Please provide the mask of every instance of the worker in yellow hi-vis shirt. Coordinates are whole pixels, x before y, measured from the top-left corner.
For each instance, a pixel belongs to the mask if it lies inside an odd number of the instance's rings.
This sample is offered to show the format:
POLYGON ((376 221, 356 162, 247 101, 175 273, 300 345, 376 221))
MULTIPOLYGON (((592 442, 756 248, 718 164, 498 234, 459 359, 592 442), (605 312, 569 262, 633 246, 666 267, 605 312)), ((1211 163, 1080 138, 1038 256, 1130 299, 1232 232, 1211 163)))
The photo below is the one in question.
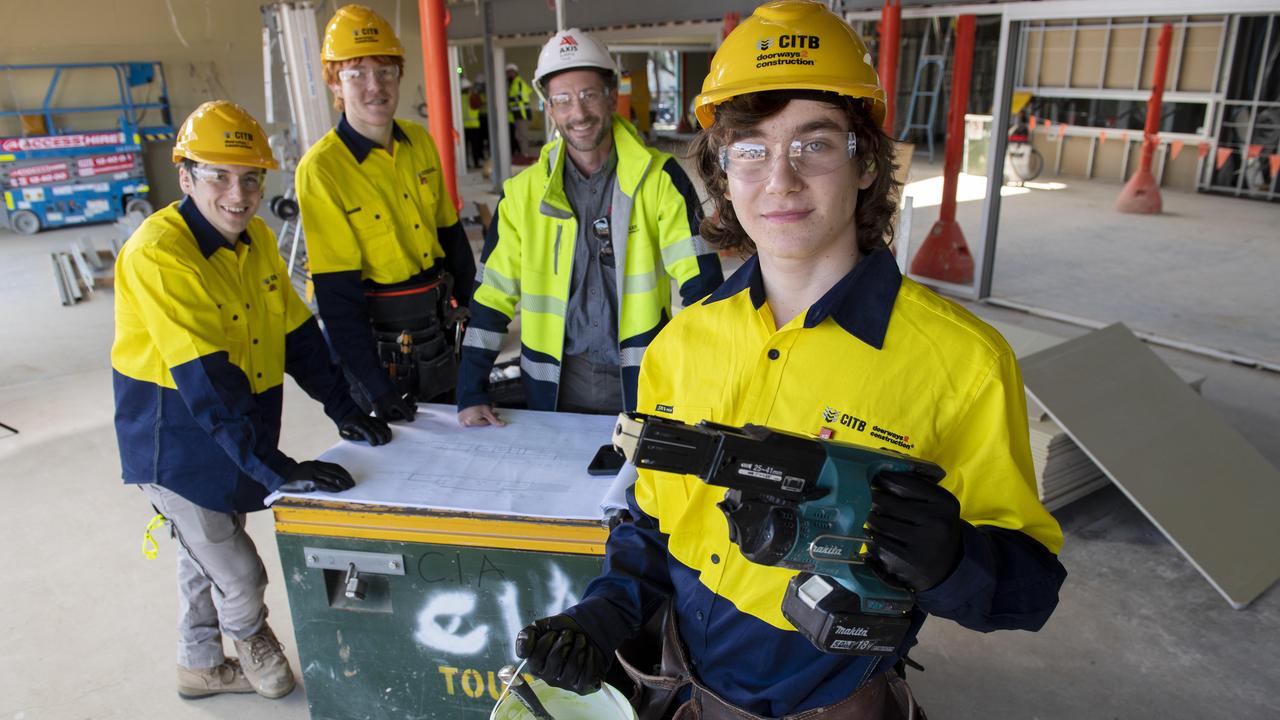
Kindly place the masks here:
POLYGON ((142 486, 154 508, 169 521, 180 544, 177 564, 180 599, 177 690, 186 699, 226 692, 256 692, 271 699, 285 696, 295 681, 281 646, 266 621, 266 574, 253 543, 244 530, 244 513, 264 509, 263 499, 273 490, 341 492, 355 481, 342 466, 319 461, 297 462, 278 450, 284 373, 289 373, 309 395, 321 402, 343 438, 381 445, 392 439, 387 424, 362 412, 352 400, 341 372, 330 360, 319 326, 291 285, 273 233, 255 213, 261 201, 266 170, 277 167, 263 130, 245 110, 227 101, 202 104, 182 125, 173 153, 185 199, 151 215, 126 243, 115 268, 115 340, 111 351, 115 400, 115 421, 124 481, 142 486), (239 658, 224 657, 222 633, 232 638, 239 658))
POLYGON ((389 23, 367 7, 348 5, 339 9, 327 24, 322 51, 325 80, 342 115, 336 127, 309 149, 297 167, 296 184, 319 312, 331 346, 357 388, 357 401, 384 419, 412 421, 418 401, 451 400, 456 378, 456 327, 470 298, 475 272, 475 259, 443 181, 439 155, 431 136, 419 124, 395 119, 405 54, 389 23))
MULTIPOLYGON (((914 720, 924 717, 903 677, 907 654, 929 615, 981 632, 1003 629, 1038 630, 1054 611, 1066 572, 1057 557, 1063 532, 1037 498, 1028 437, 1024 392, 1014 354, 1000 335, 969 312, 902 276, 887 245, 897 197, 892 142, 882 129, 886 100, 863 40, 821 1, 781 0, 761 5, 727 37, 713 58, 695 109, 703 130, 690 148, 718 216, 700 227, 708 242, 749 256, 745 264, 710 296, 676 315, 649 346, 640 369, 637 411, 690 423, 763 426, 794 434, 898 451, 942 467, 944 479, 917 469, 848 478, 869 487, 865 562, 883 583, 909 591, 915 600, 885 648, 856 644, 877 632, 884 615, 833 626, 846 643, 817 646, 782 607, 787 597, 828 621, 862 612, 864 598, 847 589, 788 594, 798 572, 752 552, 758 533, 741 530, 752 515, 724 489, 691 476, 642 468, 628 498, 631 517, 611 530, 603 574, 587 586, 578 605, 522 629, 515 646, 531 674, 583 694, 597 688, 616 649, 637 686, 641 719, 687 715, 708 720, 778 717, 836 720, 914 720), (669 607, 659 653, 637 656, 638 644, 623 646, 663 607, 669 607)), ((786 519, 756 516, 755 525, 784 535, 786 519)), ((761 463, 759 478, 781 471, 761 463)), ((779 449, 779 467, 795 467, 779 449)))

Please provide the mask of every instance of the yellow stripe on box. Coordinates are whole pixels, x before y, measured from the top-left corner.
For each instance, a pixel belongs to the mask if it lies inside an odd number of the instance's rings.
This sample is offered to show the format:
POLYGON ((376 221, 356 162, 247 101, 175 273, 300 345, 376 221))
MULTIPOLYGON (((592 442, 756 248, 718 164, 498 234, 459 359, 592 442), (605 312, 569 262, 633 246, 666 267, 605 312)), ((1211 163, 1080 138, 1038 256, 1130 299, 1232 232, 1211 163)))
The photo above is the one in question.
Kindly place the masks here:
POLYGON ((600 525, 585 521, 557 521, 534 518, 512 519, 466 515, 427 514, 398 508, 388 508, 381 512, 345 509, 341 510, 278 504, 273 507, 277 533, 366 539, 591 555, 603 555, 608 532, 600 525))

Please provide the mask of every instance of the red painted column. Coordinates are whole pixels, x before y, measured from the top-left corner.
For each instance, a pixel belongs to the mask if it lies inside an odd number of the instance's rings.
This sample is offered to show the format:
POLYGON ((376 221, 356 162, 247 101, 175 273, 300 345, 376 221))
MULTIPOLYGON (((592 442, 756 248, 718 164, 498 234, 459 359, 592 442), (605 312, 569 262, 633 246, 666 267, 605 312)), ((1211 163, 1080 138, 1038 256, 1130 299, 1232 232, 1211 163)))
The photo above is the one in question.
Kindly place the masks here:
POLYGON ((944 160, 944 183, 939 218, 913 259, 910 268, 912 273, 952 283, 969 284, 973 281, 974 263, 961 230, 955 220, 958 176, 962 160, 965 125, 964 120, 970 88, 976 27, 976 16, 963 14, 957 21, 952 81, 944 160))
POLYGON ((897 0, 896 4, 891 0, 886 0, 882 10, 881 32, 877 72, 886 96, 886 112, 883 125, 885 132, 891 136, 895 136, 894 130, 896 95, 896 82, 898 71, 900 48, 901 0, 897 0))
POLYGON ((1172 25, 1166 23, 1162 27, 1158 42, 1157 58, 1155 63, 1152 93, 1148 105, 1140 167, 1126 184, 1116 202, 1115 209, 1120 212, 1139 214, 1158 214, 1162 212, 1162 201, 1158 184, 1151 171, 1155 151, 1158 145, 1158 136, 1161 114, 1162 99, 1168 67, 1172 36, 1172 25))
POLYGON ((423 46, 423 65, 428 113, 428 126, 440 155, 444 182, 457 210, 462 207, 457 187, 455 145, 457 132, 453 125, 453 103, 455 99, 450 89, 449 67, 446 30, 448 22, 443 0, 419 0, 420 27, 423 46))

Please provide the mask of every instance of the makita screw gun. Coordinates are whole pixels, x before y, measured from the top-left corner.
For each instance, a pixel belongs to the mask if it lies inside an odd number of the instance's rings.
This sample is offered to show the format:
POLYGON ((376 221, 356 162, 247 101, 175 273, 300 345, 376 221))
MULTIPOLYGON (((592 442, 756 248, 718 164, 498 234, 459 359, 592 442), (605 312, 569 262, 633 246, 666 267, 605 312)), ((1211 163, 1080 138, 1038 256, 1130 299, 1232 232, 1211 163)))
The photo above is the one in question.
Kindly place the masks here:
POLYGON ((727 518, 730 538, 751 562, 802 571, 790 581, 782 606, 783 615, 821 651, 862 655, 892 655, 911 625, 908 613, 915 603, 911 592, 885 583, 866 563, 864 524, 871 509, 871 479, 883 471, 910 472, 939 481, 946 473, 935 464, 886 449, 877 449, 750 425, 739 428, 703 421, 697 425, 636 413, 620 414, 612 442, 639 468, 694 475, 711 485, 729 488, 718 506, 727 518))

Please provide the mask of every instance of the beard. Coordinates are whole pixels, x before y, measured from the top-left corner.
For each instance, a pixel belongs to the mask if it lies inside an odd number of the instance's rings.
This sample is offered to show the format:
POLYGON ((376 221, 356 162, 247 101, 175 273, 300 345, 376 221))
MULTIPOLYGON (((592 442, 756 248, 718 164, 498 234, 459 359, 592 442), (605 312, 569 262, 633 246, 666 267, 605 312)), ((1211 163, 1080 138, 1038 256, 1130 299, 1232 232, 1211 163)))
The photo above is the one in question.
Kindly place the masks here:
POLYGON ((598 130, 589 140, 584 142, 576 136, 572 135, 568 132, 563 133, 566 142, 574 149, 581 152, 589 152, 599 147, 604 140, 606 136, 611 130, 611 123, 607 122, 602 117, 598 121, 598 130))

